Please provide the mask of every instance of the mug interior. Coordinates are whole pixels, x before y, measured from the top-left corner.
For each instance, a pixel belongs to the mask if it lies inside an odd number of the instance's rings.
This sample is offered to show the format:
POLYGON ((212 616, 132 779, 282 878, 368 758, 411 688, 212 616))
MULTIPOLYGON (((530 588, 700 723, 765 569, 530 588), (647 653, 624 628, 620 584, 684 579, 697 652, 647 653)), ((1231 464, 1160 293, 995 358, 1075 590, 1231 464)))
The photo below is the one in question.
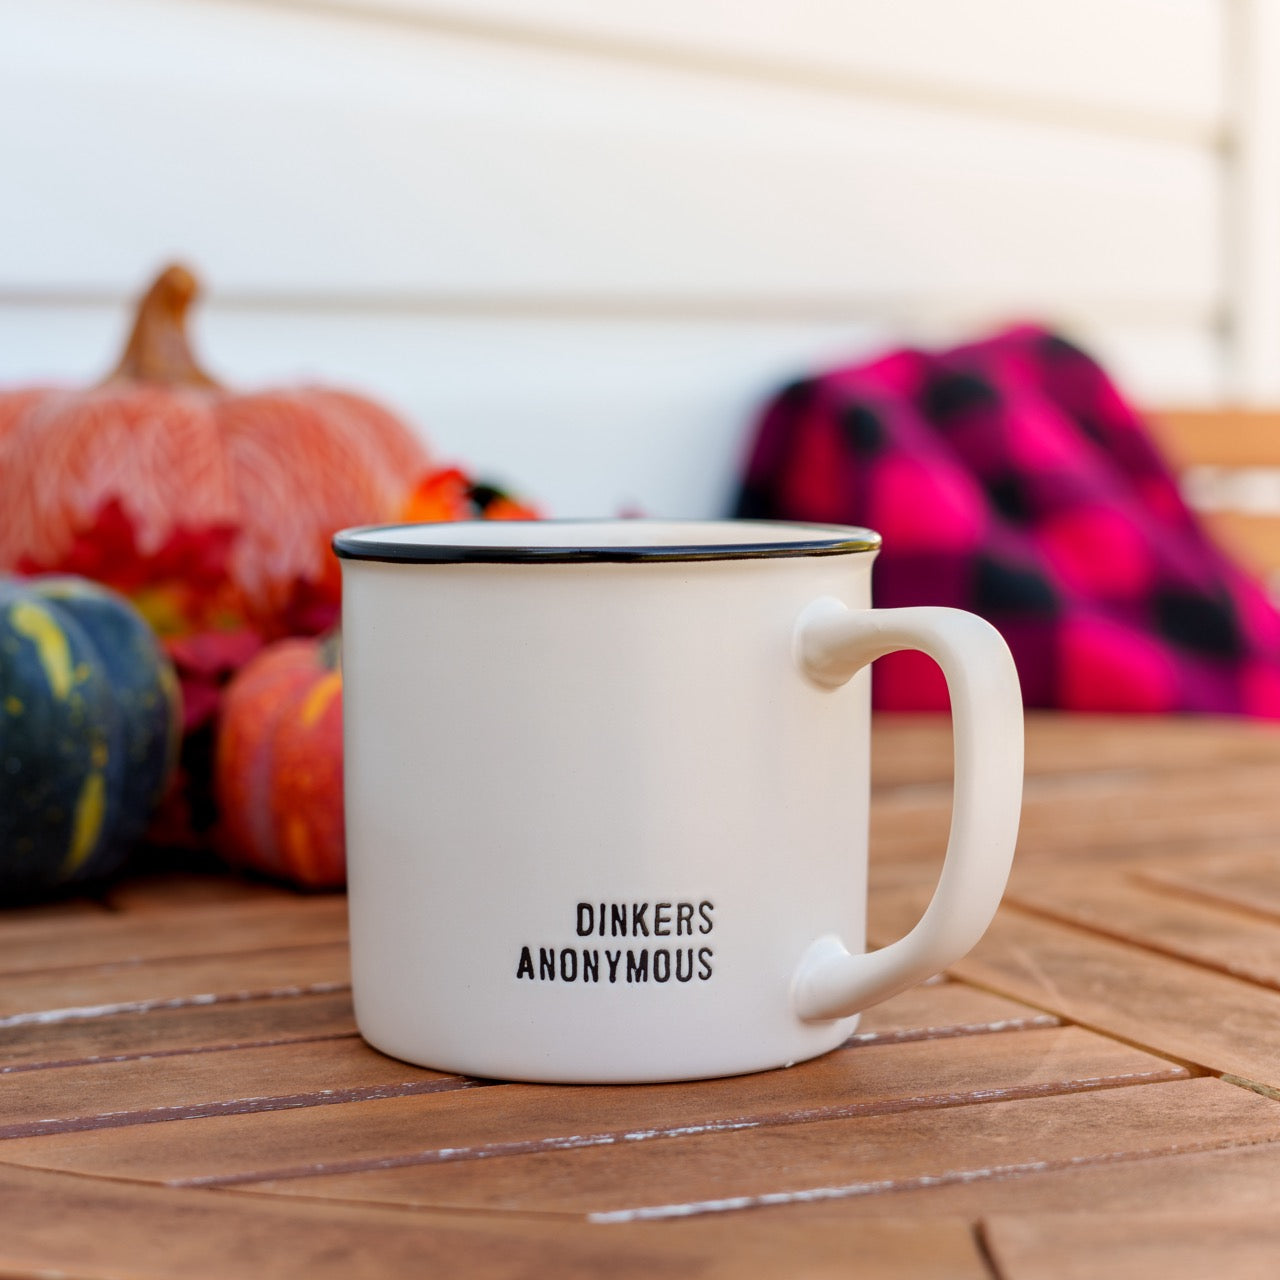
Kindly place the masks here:
POLYGON ((748 520, 693 520, 616 519, 606 520, 476 521, 369 526, 344 530, 335 536, 332 547, 342 559, 419 562, 684 560, 852 554, 879 550, 880 536, 871 530, 853 526, 748 520))

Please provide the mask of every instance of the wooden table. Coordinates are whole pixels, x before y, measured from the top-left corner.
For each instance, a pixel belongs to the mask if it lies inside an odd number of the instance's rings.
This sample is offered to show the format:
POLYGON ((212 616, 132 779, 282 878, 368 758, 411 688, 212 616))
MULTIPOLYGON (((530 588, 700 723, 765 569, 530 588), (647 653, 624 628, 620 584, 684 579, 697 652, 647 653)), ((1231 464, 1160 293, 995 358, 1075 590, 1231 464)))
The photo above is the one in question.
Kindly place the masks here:
MULTIPOLYGON (((1280 896, 1280 727, 1215 722, 1032 717, 1025 820, 1014 881, 989 937, 948 975, 872 1010, 846 1048, 788 1071, 688 1085, 588 1089, 498 1084, 416 1069, 378 1055, 356 1036, 349 1003, 343 899, 294 895, 236 879, 177 877, 125 882, 102 900, 6 913, 0 928, 0 1274, 117 1277, 595 1276, 858 1277, 1272 1277, 1280 1263, 1280 896)), ((948 817, 949 740, 937 720, 877 722, 873 936, 887 940, 914 919, 936 865, 948 817)))

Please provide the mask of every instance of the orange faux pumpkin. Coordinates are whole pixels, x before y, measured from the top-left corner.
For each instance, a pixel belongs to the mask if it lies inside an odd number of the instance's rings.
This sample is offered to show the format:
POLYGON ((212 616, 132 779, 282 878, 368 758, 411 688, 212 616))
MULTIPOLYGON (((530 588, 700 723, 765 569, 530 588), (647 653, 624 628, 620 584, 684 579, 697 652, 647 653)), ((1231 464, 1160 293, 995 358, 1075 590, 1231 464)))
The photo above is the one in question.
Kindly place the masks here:
MULTIPOLYGON (((199 288, 192 273, 171 265, 144 296, 121 363, 102 384, 86 389, 26 388, 0 395, 0 567, 64 567, 78 539, 94 541, 98 529, 130 525, 139 557, 156 557, 174 543, 207 532, 224 556, 226 585, 215 630, 246 624, 267 635, 297 631, 289 612, 318 593, 337 602, 338 587, 328 541, 341 526, 395 519, 416 479, 433 466, 426 447, 410 428, 375 403, 345 391, 316 387, 241 393, 221 387, 199 367, 188 344, 184 321, 199 288)), ((211 619, 174 617, 172 607, 159 626, 170 633, 209 630, 211 619)))
POLYGON ((232 678, 223 695, 214 771, 215 794, 221 814, 220 848, 230 862, 309 888, 339 888, 346 878, 342 764, 342 702, 336 638, 280 640, 252 659, 232 678))

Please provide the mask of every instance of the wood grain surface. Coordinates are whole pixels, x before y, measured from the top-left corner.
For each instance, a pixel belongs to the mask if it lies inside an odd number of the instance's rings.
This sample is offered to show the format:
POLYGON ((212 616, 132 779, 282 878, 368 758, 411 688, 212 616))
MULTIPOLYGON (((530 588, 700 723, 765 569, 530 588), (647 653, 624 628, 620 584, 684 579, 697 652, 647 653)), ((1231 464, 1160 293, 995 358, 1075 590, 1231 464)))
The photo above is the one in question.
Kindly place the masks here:
MULTIPOLYGON (((424 1080, 395 1087, 410 1070, 383 1058, 390 1081, 379 1096, 358 1108, 304 1105, 296 1099, 239 1108, 253 1115, 235 1117, 224 1101, 221 1119, 151 1128, 143 1110, 95 1123, 92 1118, 47 1122, 49 1134, 61 1129, 66 1136, 7 1144, 2 1153, 34 1164, 158 1180, 223 1184, 404 1165, 437 1165, 494 1158, 602 1146, 633 1151, 638 1144, 676 1137, 681 1153, 692 1135, 771 1129, 845 1118, 1169 1080, 1188 1074, 1179 1066, 1074 1027, 959 1039, 942 1063, 931 1041, 853 1046, 791 1069, 708 1082, 616 1088, 503 1085, 462 1089, 458 1079, 420 1072, 424 1080), (433 1100, 384 1095, 435 1093, 433 1100)), ((27 1115, 54 1113, 65 1095, 56 1079, 48 1097, 22 1098, 27 1115)), ((182 1089, 174 1057, 165 1059, 169 1098, 182 1089)), ((291 1054, 314 1055, 317 1045, 283 1046, 291 1054)), ((154 1081, 147 1091, 159 1097, 164 1082, 154 1081)), ((187 1096, 199 1097, 192 1081, 187 1096)))
MULTIPOLYGON (((464 1079, 393 1061, 362 1042, 351 1009, 342 896, 308 897, 230 876, 148 875, 92 899, 0 913, 0 1274, 24 1278, 60 1273, 89 1280, 386 1276, 438 1272, 452 1276, 950 1277, 1004 1280, 1272 1275, 1280 1239, 1271 1214, 1280 1157, 1280 854, 1267 843, 1280 736, 1268 727, 1224 722, 1030 717, 1027 818, 1007 899, 985 939, 947 974, 868 1011, 843 1048, 788 1070, 707 1082, 627 1087, 562 1087, 464 1079)), ((871 933, 879 943, 908 930, 927 902, 948 820, 950 744, 945 722, 897 716, 876 722, 871 933)))
POLYGON ((1226 1276, 1236 1280, 1261 1280, 1274 1275, 1280 1250, 1280 1222, 1259 1212, 1227 1211, 1218 1213, 1134 1214, 1027 1215, 1015 1218, 995 1217, 986 1225, 985 1236, 992 1261, 1001 1273, 1031 1280, 1119 1280, 1136 1275, 1163 1277, 1167 1280, 1200 1280, 1208 1276, 1226 1276))

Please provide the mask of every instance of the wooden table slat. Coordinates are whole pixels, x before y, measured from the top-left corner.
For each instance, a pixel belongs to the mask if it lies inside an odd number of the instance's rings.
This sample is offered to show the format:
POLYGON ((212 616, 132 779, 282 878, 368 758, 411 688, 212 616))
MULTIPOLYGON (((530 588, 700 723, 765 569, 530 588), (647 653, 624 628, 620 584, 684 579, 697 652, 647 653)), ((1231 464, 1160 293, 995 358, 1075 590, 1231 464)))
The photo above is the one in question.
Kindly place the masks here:
POLYGON ((227 1183, 392 1164, 440 1164, 468 1160, 488 1166, 494 1156, 593 1146, 633 1148, 648 1142, 678 1146, 692 1134, 784 1127, 845 1116, 956 1106, 965 1103, 1166 1081, 1186 1075, 1184 1068, 1073 1027, 977 1036, 951 1042, 943 1056, 927 1041, 851 1047, 784 1071, 702 1082, 617 1088, 511 1085, 336 1106, 194 1120, 42 1137, 4 1143, 0 1158, 47 1167, 177 1182, 227 1183))
POLYGON ((139 918, 146 916, 162 918, 177 910, 215 906, 232 908, 257 902, 290 903, 312 896, 264 879, 232 873, 216 874, 175 870, 126 877, 107 887, 102 896, 103 905, 112 910, 139 918))
POLYGON ((597 1227, 573 1222, 444 1215, 329 1203, 318 1205, 281 1197, 170 1188, 0 1166, 0 1201, 5 1211, 5 1230, 0 1233, 0 1270, 7 1275, 64 1275, 86 1280, 222 1280, 232 1276, 286 1280, 355 1280, 417 1275, 467 1276, 469 1280, 527 1280, 534 1276, 555 1276, 559 1280, 682 1278, 701 1280, 781 1280, 839 1274, 855 1258, 866 1273, 888 1280, 990 1280, 968 1222, 939 1222, 925 1234, 910 1220, 761 1230, 741 1221, 705 1220, 665 1232, 642 1226, 597 1227))
MULTIPOLYGON (((1026 914, 1010 903, 1000 911, 984 939, 952 971, 981 986, 1046 1009, 1061 1017, 1218 1073, 1232 1075, 1270 1090, 1280 1090, 1280 1056, 1277 1052, 1277 1030, 1280 1026, 1280 992, 1037 915, 1026 914)), ((873 903, 878 912, 872 932, 882 941, 897 936, 917 919, 928 894, 916 891, 880 895, 873 903)))
POLYGON ((460 1077, 414 1067, 379 1054, 354 1036, 320 1041, 294 1042, 259 1048, 180 1054, 12 1074, 5 1081, 0 1138, 117 1127, 231 1113, 252 1113, 296 1107, 324 1106, 372 1098, 398 1096, 460 1086, 460 1077))
POLYGON ((1280 922, 1280 850, 1272 847, 1261 851, 1182 859, 1172 864, 1150 863, 1134 869, 1135 878, 1169 889, 1177 889, 1190 897, 1218 903, 1273 922, 1280 922))
POLYGON ((55 932, 44 921, 0 918, 0 981, 19 973, 57 972, 79 968, 154 962, 346 942, 347 932, 346 899, 330 896, 321 898, 291 897, 276 901, 254 901, 229 908, 208 906, 177 909, 165 914, 142 916, 104 912, 55 932))
MULTIPOLYGON (((1241 765, 1273 765, 1280 760, 1280 724, 1226 717, 1187 717, 1177 721, 1174 733, 1164 717, 1102 714, 1058 715, 1031 712, 1026 721, 1026 774, 1031 782, 1047 777, 1134 775, 1202 774, 1210 761, 1218 770, 1241 765)), ((873 718, 872 747, 872 779, 877 789, 936 784, 950 786, 952 763, 951 730, 947 717, 935 714, 877 712, 873 718)))
POLYGON ((1158 1277, 1162 1280, 1202 1280, 1213 1275, 1239 1280, 1268 1280, 1275 1276, 1280 1249, 1280 1222, 1272 1215, 1234 1211, 1211 1213, 1109 1215, 1105 1214, 996 1216, 986 1224, 985 1239, 1003 1280, 1132 1280, 1136 1277, 1158 1277))
POLYGON ((931 982, 909 990, 862 1013, 850 1043, 884 1043, 1029 1029, 1059 1025, 1060 1020, 1044 1011, 979 990, 961 982, 931 982))
MULTIPOLYGON (((1019 836, 1019 861, 1030 855, 1065 862, 1104 855, 1109 865, 1124 860, 1168 858, 1215 847, 1275 848, 1278 811, 1273 787, 1280 763, 1280 751, 1276 761, 1247 763, 1230 770, 1181 774, 1149 773, 1139 768, 1079 776, 1027 778, 1019 836)), ((876 795, 872 808, 872 853, 883 864, 919 878, 918 864, 940 860, 950 820, 951 794, 949 785, 926 788, 904 788, 876 795)))
POLYGON ((172 959, 160 964, 125 964, 9 976, 0 985, 0 1057, 4 1057, 7 1029, 33 1023, 102 1016, 154 1008, 210 1004, 214 1002, 346 990, 351 985, 347 944, 331 943, 264 951, 172 959))
POLYGON ((254 1184, 254 1190, 458 1209, 585 1214, 606 1221, 650 1220, 781 1203, 796 1203, 881 1193, 897 1187, 991 1177, 999 1172, 1104 1162, 1146 1154, 1237 1145, 1262 1135, 1280 1141, 1280 1107, 1253 1093, 1208 1077, 1170 1083, 925 1110, 906 1110, 805 1124, 696 1134, 678 1140, 585 1147, 449 1163, 420 1164, 254 1184))
POLYGON ((1275 1210, 1276 1188, 1280 1183, 1280 1142, 1248 1142, 1207 1151, 1183 1151, 1019 1172, 1013 1176, 950 1181, 933 1185, 900 1187, 876 1196, 851 1197, 835 1202, 790 1207, 774 1214, 817 1222, 850 1216, 961 1217, 975 1221, 988 1214, 1107 1212, 1125 1214, 1148 1213, 1154 1205, 1177 1213, 1250 1208, 1270 1214, 1275 1210))
POLYGON ((112 911, 103 900, 83 897, 74 897, 66 899, 18 905, 0 905, 0 935, 12 927, 33 928, 42 935, 80 927, 88 922, 109 917, 112 911))
POLYGON ((1099 894, 1090 880, 1070 871, 1038 871, 1016 876, 1007 893, 1007 901, 1031 911, 1239 977, 1262 986, 1280 989, 1280 928, 1233 908, 1173 893, 1121 874, 1110 878, 1106 894, 1099 894))
POLYGON ((49 1022, 28 1022, 0 1028, 0 1075, 12 1072, 170 1054, 249 1047, 357 1035, 349 991, 195 1004, 49 1022))

